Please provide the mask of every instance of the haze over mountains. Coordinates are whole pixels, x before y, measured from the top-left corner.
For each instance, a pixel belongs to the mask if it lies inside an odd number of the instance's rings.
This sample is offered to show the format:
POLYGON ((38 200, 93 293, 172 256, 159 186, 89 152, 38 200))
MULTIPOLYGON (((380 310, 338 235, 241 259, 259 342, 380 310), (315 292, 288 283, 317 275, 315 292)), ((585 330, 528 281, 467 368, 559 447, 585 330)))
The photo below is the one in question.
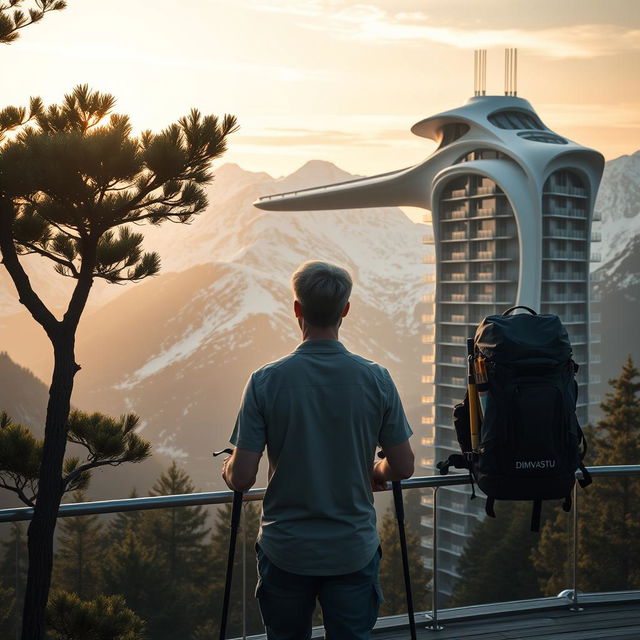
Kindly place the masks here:
MULTIPOLYGON (((250 205, 260 195, 316 184, 348 179, 352 176, 325 162, 313 161, 286 178, 275 180, 263 173, 249 173, 232 164, 220 167, 210 191, 210 208, 191 224, 145 228, 146 248, 160 251, 163 261, 162 273, 153 279, 119 289, 121 294, 84 316, 77 342, 77 359, 83 368, 76 378, 73 402, 80 408, 118 414, 129 409, 143 417, 143 434, 154 443, 156 455, 182 458, 201 489, 220 488, 219 474, 210 457, 210 450, 226 446, 245 381, 252 370, 293 350, 300 340, 293 313, 289 282, 292 271, 306 259, 327 259, 347 266, 355 276, 351 315, 345 320, 342 337, 348 348, 386 364, 395 377, 414 425, 420 416, 421 299, 425 293, 422 237, 426 226, 412 222, 399 208, 309 213, 263 213, 250 205)), ((45 381, 50 374, 49 346, 31 319, 22 314, 1 319, 3 342, 14 360, 31 368, 45 381), (28 324, 28 337, 21 336, 28 324)))
MULTIPOLYGON (((356 276, 351 313, 345 321, 342 337, 348 348, 386 364, 396 379, 415 431, 420 430, 421 362, 421 301, 430 286, 423 283, 430 268, 422 259, 432 248, 420 244, 428 226, 412 222, 399 208, 305 213, 263 213, 250 204, 261 195, 345 180, 353 177, 329 163, 314 160, 286 178, 274 179, 264 173, 251 173, 229 163, 216 170, 214 182, 209 189, 210 207, 191 224, 144 228, 146 250, 158 250, 162 258, 162 274, 145 282, 124 287, 98 285, 81 325, 77 343, 78 362, 84 367, 77 377, 73 401, 79 408, 116 413, 135 411, 143 418, 143 434, 152 441, 159 465, 173 457, 183 460, 200 490, 221 488, 218 468, 209 457, 211 449, 225 447, 246 378, 253 369, 292 350, 300 339, 291 311, 290 274, 304 259, 326 259, 346 265, 356 276)), ((601 213, 603 242, 593 250, 602 253, 603 262, 592 265, 606 275, 598 286, 602 295, 603 379, 616 374, 627 352, 640 357, 640 340, 634 327, 640 291, 640 152, 608 162, 596 206, 601 213)), ((47 382, 50 375, 50 346, 39 326, 14 304, 0 306, 0 350, 7 350, 12 359, 47 382)), ((59 279, 45 262, 35 259, 32 268, 36 288, 48 281, 59 283, 48 292, 53 300, 61 294, 59 279)), ((16 299, 4 273, 0 272, 0 301, 16 299)), ((0 388, 0 402, 7 397, 0 388)), ((33 403, 43 402, 40 394, 33 403)))

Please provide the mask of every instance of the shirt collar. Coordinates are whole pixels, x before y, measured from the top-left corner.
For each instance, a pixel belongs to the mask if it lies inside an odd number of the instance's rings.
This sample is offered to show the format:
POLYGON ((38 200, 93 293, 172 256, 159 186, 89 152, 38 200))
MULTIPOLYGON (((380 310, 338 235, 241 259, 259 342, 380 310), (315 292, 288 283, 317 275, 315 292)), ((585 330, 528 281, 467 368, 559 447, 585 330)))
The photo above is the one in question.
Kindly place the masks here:
POLYGON ((311 339, 303 342, 296 348, 295 353, 347 353, 348 351, 341 342, 336 340, 324 339, 311 339))

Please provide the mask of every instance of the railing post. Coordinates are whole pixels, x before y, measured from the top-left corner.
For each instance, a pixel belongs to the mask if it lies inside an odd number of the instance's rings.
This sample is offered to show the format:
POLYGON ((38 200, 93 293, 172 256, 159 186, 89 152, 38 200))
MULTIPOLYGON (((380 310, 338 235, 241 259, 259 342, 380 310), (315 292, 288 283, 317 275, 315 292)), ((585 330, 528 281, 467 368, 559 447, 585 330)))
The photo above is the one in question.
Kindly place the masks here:
POLYGON ((247 584, 246 575, 246 559, 247 537, 247 518, 246 513, 247 503, 246 500, 243 504, 242 517, 242 525, 243 537, 242 548, 243 546, 242 555, 242 636, 243 640, 246 640, 247 636, 247 613, 246 582, 247 584))
POLYGON ((577 574, 578 552, 579 545, 578 534, 578 482, 574 483, 573 498, 573 545, 572 588, 572 605, 569 611, 580 612, 584 609, 578 605, 577 574))
POLYGON ((14 597, 15 609, 14 615, 15 621, 15 639, 20 640, 21 632, 21 625, 19 611, 19 596, 21 588, 20 579, 20 573, 21 569, 20 564, 20 554, 21 534, 22 532, 20 526, 16 521, 13 524, 15 528, 15 593, 14 597))
POLYGON ((438 571, 437 562, 438 550, 437 527, 437 503, 438 487, 436 486, 433 491, 433 533, 432 562, 432 609, 430 619, 425 628, 432 631, 438 631, 444 628, 438 624, 438 611, 437 607, 438 585, 438 571))

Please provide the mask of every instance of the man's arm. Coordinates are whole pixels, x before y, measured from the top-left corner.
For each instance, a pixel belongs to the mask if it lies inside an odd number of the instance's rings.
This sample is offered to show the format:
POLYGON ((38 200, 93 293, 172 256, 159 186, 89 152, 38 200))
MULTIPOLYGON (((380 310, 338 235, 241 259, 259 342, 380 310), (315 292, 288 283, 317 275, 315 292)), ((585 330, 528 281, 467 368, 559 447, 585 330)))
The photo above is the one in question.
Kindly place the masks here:
POLYGON ((384 488, 385 483, 389 481, 396 481, 409 478, 414 474, 414 454, 408 439, 397 445, 382 448, 386 458, 376 462, 373 468, 372 479, 372 483, 375 489, 380 489, 384 488))
POLYGON ((228 487, 232 490, 244 492, 248 490, 255 484, 259 463, 262 453, 258 453, 253 451, 236 447, 231 456, 224 461, 222 475, 228 487))

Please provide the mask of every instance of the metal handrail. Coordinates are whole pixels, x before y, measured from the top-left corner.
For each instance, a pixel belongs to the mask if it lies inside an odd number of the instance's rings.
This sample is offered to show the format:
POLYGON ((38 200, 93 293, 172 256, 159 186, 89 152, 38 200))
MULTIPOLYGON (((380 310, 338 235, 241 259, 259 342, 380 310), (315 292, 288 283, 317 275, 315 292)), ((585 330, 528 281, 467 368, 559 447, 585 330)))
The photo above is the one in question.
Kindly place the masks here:
MULTIPOLYGON (((69 517, 155 509, 231 503, 233 499, 233 491, 218 491, 187 494, 155 496, 65 504, 60 505, 57 517, 69 517)), ((401 482, 402 489, 433 488, 469 484, 469 474, 453 474, 445 476, 431 476, 415 477, 401 482)), ((640 475, 640 465, 618 465, 608 466, 587 467, 589 472, 593 477, 616 477, 634 475, 640 475)), ((30 507, 20 507, 0 510, 0 523, 32 520, 34 509, 30 507)), ((256 488, 244 493, 244 501, 258 501, 264 499, 266 488, 256 488)), ((581 477, 581 471, 576 471, 576 477, 581 477)), ((391 490, 390 483, 386 490, 391 490)))
MULTIPOLYGON (((58 517, 69 517, 131 511, 231 503, 233 499, 233 491, 219 491, 202 493, 162 496, 155 496, 59 505, 58 517)), ((468 474, 455 473, 445 476, 433 476, 417 477, 402 481, 401 485, 402 489, 412 489, 429 488, 433 489, 432 583, 432 596, 431 611, 415 615, 417 623, 419 617, 426 618, 425 630, 436 631, 442 629, 439 620, 439 611, 437 603, 438 587, 438 494, 441 487, 464 485, 470 482, 468 474)), ((578 577, 577 573, 578 547, 578 492, 576 483, 573 494, 573 565, 572 588, 560 595, 566 595, 572 611, 582 611, 578 598, 578 577)), ((640 476, 640 465, 599 466, 587 468, 592 477, 611 477, 640 476)), ((30 520, 33 516, 33 507, 0 510, 0 523, 30 520)), ((245 625, 246 621, 246 529, 244 529, 245 541, 243 545, 243 639, 247 638, 245 625)), ((244 493, 244 501, 262 500, 265 496, 266 488, 257 488, 244 493)), ((576 471, 576 478, 582 477, 582 472, 576 471)), ((388 482, 386 491, 391 488, 388 482)))

